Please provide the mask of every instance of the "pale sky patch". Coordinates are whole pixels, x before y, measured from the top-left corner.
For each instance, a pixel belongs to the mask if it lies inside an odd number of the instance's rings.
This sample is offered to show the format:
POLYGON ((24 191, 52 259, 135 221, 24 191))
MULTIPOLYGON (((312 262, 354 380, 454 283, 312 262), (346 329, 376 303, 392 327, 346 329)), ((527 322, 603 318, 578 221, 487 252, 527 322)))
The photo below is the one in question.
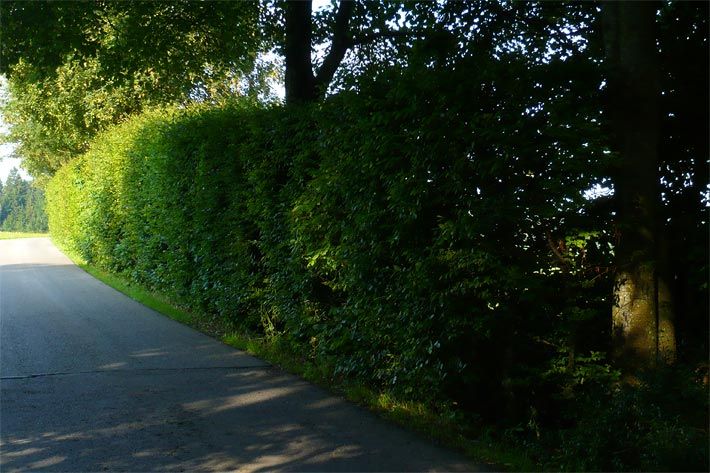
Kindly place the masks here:
MULTIPOLYGON (((21 160, 14 155, 16 143, 0 143, 0 180, 4 183, 12 168, 18 168, 23 179, 27 180, 31 179, 28 173, 21 168, 21 160)), ((7 80, 4 75, 0 77, 0 102, 6 101, 8 97, 7 80)), ((8 133, 9 128, 0 111, 0 137, 8 133)))

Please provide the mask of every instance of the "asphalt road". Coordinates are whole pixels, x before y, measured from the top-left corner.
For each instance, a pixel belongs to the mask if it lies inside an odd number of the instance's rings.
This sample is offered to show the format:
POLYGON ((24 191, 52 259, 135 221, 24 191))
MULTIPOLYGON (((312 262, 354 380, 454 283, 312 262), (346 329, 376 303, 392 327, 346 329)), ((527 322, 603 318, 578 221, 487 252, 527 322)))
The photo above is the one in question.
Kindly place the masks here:
POLYGON ((441 449, 299 379, 158 314, 96 280, 74 265, 45 238, 0 240, 0 472, 23 470, 74 471, 365 471, 484 471, 483 466, 473 465, 455 453, 441 449))

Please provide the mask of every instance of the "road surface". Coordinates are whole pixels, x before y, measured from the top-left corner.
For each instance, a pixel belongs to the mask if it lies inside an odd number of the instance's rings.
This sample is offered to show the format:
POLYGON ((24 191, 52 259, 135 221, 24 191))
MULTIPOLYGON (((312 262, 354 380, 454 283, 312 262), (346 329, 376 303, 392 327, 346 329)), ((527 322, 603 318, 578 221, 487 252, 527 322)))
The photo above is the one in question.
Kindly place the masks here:
POLYGON ((152 311, 103 284, 74 265, 45 238, 0 240, 0 471, 34 470, 61 471, 421 471, 429 470, 480 471, 484 469, 447 450, 441 449, 301 380, 152 311))

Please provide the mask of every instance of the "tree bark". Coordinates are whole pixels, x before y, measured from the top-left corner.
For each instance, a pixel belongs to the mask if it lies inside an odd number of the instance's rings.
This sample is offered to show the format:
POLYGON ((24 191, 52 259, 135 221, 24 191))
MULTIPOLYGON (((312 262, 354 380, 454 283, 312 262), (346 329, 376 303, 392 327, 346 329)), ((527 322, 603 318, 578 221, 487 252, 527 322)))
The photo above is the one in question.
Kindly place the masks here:
POLYGON ((408 37, 425 36, 423 31, 404 29, 361 33, 356 38, 352 33, 351 23, 356 7, 356 0, 341 0, 338 5, 331 37, 331 46, 318 71, 314 74, 314 67, 311 56, 312 26, 311 10, 312 1, 285 0, 286 35, 285 42, 285 52, 286 71, 285 78, 286 104, 314 102, 323 98, 337 70, 340 66, 347 52, 354 46, 372 42, 382 38, 408 37))
POLYGON ((286 73, 285 79, 286 103, 291 104, 312 102, 322 98, 347 52, 353 45, 353 40, 350 33, 350 23, 355 7, 355 1, 341 0, 336 14, 330 49, 317 73, 315 75, 311 56, 312 28, 312 1, 286 0, 285 5, 286 34, 285 43, 285 51, 286 73))
POLYGON ((305 1, 288 0, 285 4, 285 80, 286 104, 295 104, 315 101, 318 96, 312 66, 311 52, 312 24, 311 14, 312 4, 311 0, 305 1))
POLYGON ((609 116, 614 135, 614 145, 618 158, 613 174, 618 209, 617 220, 618 244, 616 248, 616 271, 612 317, 612 355, 622 372, 631 375, 641 370, 673 362, 675 358, 675 338, 672 307, 669 288, 663 269, 660 246, 662 227, 659 223, 660 187, 658 168, 659 121, 659 103, 660 93, 655 26, 656 4, 648 2, 605 2, 603 6, 604 33, 608 71, 609 116))

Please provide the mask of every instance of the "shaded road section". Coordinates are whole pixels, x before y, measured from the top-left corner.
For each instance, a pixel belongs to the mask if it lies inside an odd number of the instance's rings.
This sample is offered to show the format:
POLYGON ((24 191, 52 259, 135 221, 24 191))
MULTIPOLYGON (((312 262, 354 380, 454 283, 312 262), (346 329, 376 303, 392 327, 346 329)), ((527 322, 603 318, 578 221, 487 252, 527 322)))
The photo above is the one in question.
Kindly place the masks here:
POLYGON ((435 446, 268 364, 158 314, 95 279, 74 265, 45 238, 0 240, 0 470, 95 471, 432 471, 480 471, 484 468, 468 463, 463 457, 435 446))

